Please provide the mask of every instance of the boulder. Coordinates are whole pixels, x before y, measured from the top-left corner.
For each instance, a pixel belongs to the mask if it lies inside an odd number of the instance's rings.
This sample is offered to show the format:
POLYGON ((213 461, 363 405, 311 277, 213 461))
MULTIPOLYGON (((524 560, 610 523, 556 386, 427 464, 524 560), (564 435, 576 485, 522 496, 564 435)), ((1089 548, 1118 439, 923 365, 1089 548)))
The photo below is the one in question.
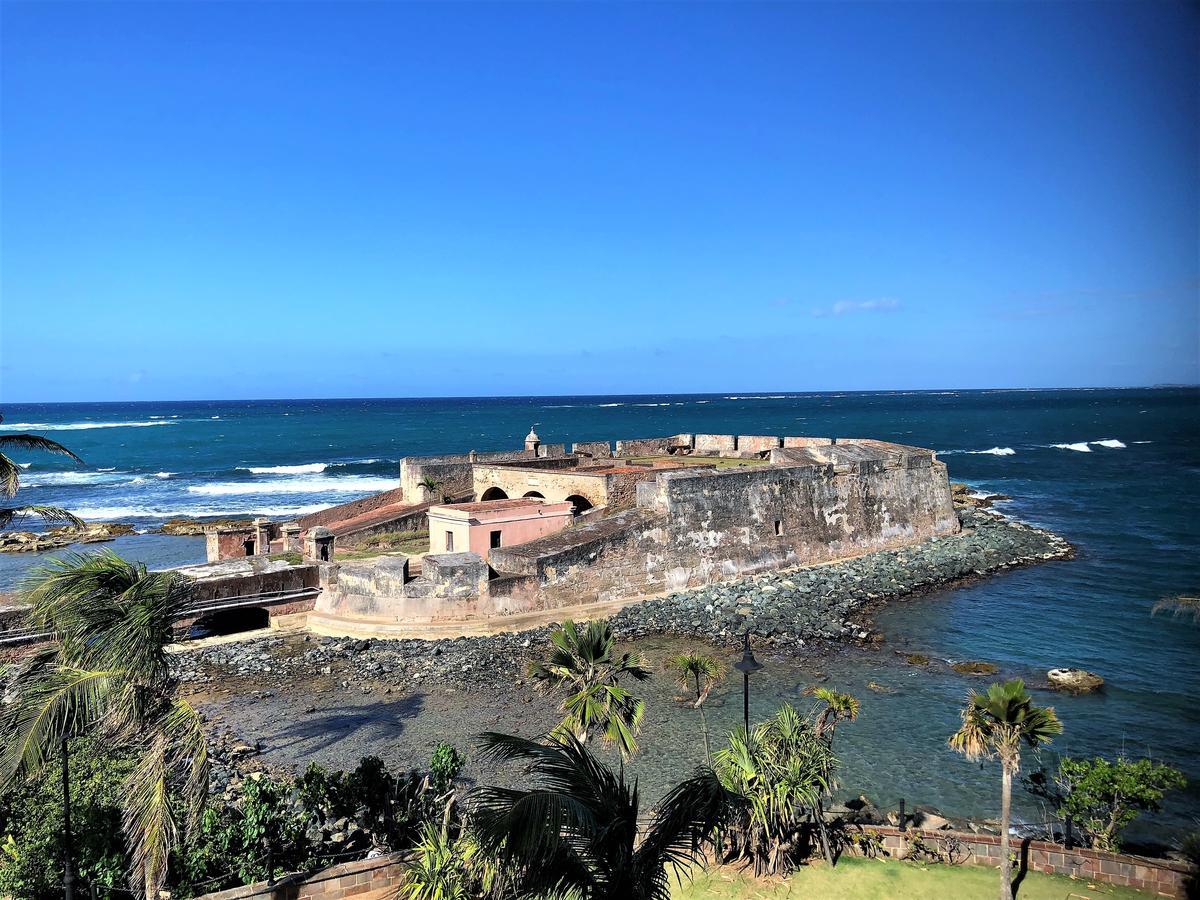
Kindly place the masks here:
POLYGON ((1072 668, 1056 668, 1048 671, 1047 676, 1050 686, 1059 690, 1075 693, 1084 693, 1096 691, 1103 687, 1104 679, 1100 676, 1082 669, 1072 668))

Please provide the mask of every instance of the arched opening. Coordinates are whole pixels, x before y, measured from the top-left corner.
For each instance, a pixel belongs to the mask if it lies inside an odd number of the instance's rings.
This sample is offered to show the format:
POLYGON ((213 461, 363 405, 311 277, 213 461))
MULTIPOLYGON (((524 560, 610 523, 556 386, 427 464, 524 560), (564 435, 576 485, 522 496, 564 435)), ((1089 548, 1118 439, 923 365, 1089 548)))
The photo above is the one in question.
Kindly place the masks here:
POLYGON ((529 491, 523 495, 524 498, 545 499, 543 494, 537 491, 529 491))
POLYGON ((481 496, 481 501, 487 501, 508 499, 507 493, 503 490, 497 487, 489 487, 481 496))
POLYGON ((189 638, 197 638, 235 634, 269 627, 269 614, 266 609, 259 607, 240 607, 213 612, 198 619, 192 625, 189 631, 189 638))
POLYGON ((574 506, 573 513, 577 516, 592 508, 593 504, 585 498, 579 495, 573 495, 566 497, 566 502, 571 502, 574 506))

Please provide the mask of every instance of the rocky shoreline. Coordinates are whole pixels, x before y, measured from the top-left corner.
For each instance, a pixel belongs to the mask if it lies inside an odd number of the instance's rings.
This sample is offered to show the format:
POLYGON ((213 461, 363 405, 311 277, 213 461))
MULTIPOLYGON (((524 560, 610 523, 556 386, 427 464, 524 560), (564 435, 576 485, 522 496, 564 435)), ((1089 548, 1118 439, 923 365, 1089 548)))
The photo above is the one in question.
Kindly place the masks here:
POLYGON ((61 549, 75 543, 92 543, 110 541, 117 537, 137 533, 133 526, 122 523, 87 523, 81 527, 63 526, 44 532, 16 531, 0 531, 0 552, 41 552, 61 549))
MULTIPOLYGON (((610 619, 620 640, 631 641, 658 634, 700 640, 719 646, 734 646, 748 630, 759 644, 782 654, 811 655, 842 645, 881 644, 883 636, 873 631, 869 613, 880 605, 905 596, 932 591, 1003 570, 1074 555, 1069 543, 1051 532, 1002 517, 996 513, 968 507, 959 511, 963 533, 898 550, 878 552, 825 565, 782 571, 676 593, 630 605, 610 619)), ((357 684, 386 684, 389 693, 435 682, 469 690, 486 683, 501 687, 523 677, 527 660, 547 641, 548 627, 523 632, 439 640, 406 639, 398 640, 303 636, 225 643, 180 654, 175 661, 181 681, 209 685, 228 675, 272 679, 284 674, 313 672, 342 679, 344 688, 357 684)))

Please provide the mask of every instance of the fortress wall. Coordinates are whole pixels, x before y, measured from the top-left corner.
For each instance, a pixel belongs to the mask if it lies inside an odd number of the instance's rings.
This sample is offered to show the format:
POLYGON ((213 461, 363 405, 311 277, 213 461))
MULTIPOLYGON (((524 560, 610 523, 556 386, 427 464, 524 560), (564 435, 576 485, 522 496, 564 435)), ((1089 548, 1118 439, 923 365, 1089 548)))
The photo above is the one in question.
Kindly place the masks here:
POLYGON ((519 498, 532 491, 539 492, 547 501, 558 502, 574 495, 583 496, 596 507, 608 504, 608 477, 602 474, 590 473, 585 469, 570 468, 559 471, 529 470, 517 467, 475 465, 472 490, 477 499, 489 488, 496 487, 502 490, 511 498, 519 498))
POLYGON ((733 435, 696 434, 693 446, 696 454, 718 454, 722 452, 731 452, 737 450, 737 438, 733 435))
POLYGON ((424 492, 419 483, 427 476, 443 483, 442 490, 452 496, 459 496, 470 492, 472 484, 471 471, 475 463, 501 462, 535 458, 535 454, 524 450, 481 452, 432 456, 411 456, 402 458, 400 462, 400 478, 402 495, 410 502, 419 502, 424 499, 424 492))
POLYGON ((762 453, 781 447, 781 439, 773 436, 738 435, 736 439, 736 450, 752 453, 762 453))
POLYGON ((693 435, 680 434, 671 436, 645 439, 629 439, 616 441, 616 457, 629 457, 669 455, 673 449, 691 449, 693 445, 693 435))
POLYGON ((607 441, 574 442, 571 447, 572 453, 591 459, 611 459, 613 455, 611 444, 607 441))
POLYGON ((832 442, 831 438, 813 437, 785 436, 781 439, 783 448, 803 448, 811 446, 829 446, 832 442))

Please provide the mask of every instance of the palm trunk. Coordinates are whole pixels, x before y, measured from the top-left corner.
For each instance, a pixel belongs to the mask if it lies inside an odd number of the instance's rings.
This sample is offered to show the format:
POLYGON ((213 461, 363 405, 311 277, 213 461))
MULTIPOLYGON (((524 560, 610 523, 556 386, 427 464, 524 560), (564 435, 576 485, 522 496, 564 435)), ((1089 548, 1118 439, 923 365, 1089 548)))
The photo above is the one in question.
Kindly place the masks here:
POLYGON ((1011 874, 1010 845, 1009 831, 1010 827, 1011 806, 1012 768, 1008 761, 1002 759, 1001 837, 1000 850, 1001 857, 1000 862, 1001 883, 999 896, 1001 900, 1013 900, 1011 874))
POLYGON ((702 730, 705 754, 707 763, 710 769, 712 765, 709 741, 709 736, 707 726, 705 713, 702 704, 699 708, 702 723, 702 730))

